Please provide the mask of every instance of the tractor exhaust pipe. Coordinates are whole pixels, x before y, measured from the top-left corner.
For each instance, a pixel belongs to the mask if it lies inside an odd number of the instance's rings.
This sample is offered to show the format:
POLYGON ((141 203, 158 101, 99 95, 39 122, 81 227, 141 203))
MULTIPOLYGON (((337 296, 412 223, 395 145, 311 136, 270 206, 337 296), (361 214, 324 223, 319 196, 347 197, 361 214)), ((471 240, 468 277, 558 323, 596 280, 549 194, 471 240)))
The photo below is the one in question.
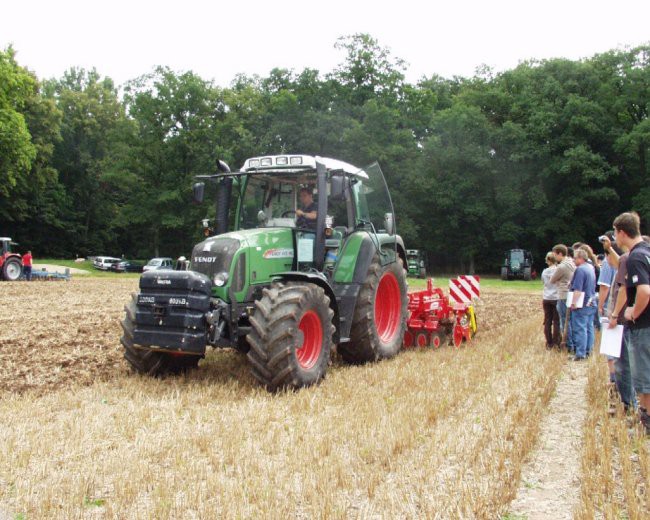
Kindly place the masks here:
POLYGON ((226 177, 221 179, 217 183, 216 208, 215 233, 217 235, 227 232, 228 228, 228 220, 233 181, 232 177, 226 177))
MULTIPOLYGON (((232 191, 233 181, 233 177, 225 177, 217 181, 215 231, 215 235, 226 233, 228 229, 228 219, 230 207, 230 203, 232 191)), ((230 168, 223 160, 217 160, 217 170, 222 173, 230 173, 230 168)))

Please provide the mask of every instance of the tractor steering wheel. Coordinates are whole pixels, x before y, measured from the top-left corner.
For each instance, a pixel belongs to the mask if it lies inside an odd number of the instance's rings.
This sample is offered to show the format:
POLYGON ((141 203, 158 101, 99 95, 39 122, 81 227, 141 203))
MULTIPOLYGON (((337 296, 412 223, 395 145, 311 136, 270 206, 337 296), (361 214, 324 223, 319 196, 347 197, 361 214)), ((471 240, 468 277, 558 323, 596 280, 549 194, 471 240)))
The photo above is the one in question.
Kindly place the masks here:
POLYGON ((286 210, 288 211, 284 211, 281 215, 281 218, 289 217, 292 213, 295 218, 296 211, 292 210, 286 210))

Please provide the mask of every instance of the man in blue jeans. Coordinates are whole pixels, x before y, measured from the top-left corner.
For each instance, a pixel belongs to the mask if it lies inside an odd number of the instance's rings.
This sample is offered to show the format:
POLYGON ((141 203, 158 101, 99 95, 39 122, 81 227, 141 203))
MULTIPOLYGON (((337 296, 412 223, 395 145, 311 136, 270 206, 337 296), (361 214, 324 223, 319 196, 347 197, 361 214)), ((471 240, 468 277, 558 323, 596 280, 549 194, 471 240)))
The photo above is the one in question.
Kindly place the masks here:
POLYGON ((571 285, 573 296, 571 304, 571 320, 573 342, 575 349, 575 361, 583 360, 590 354, 594 340, 594 316, 597 310, 595 303, 595 271, 592 265, 587 262, 588 258, 587 251, 579 249, 573 253, 576 268, 571 285), (578 302, 582 299, 584 295, 582 306, 578 307, 578 302))
POLYGON ((627 307, 624 313, 624 317, 628 322, 629 333, 628 340, 628 350, 634 388, 638 395, 640 420, 647 436, 650 434, 650 383, 650 246, 644 242, 640 234, 640 223, 638 215, 634 213, 623 213, 614 220, 615 237, 618 246, 629 250, 627 262, 626 286, 627 300, 627 307))

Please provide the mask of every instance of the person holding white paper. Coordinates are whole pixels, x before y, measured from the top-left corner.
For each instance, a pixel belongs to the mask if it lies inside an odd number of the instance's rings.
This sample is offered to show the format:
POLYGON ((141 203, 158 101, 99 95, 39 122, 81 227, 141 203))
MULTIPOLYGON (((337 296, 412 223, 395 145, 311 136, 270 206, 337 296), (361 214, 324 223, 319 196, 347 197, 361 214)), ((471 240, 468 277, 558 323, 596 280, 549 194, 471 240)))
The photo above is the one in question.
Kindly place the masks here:
MULTIPOLYGON (((636 407, 636 400, 632 380, 628 346, 628 342, 629 330, 627 326, 623 315, 627 299, 625 283, 625 278, 627 274, 627 261, 628 253, 620 255, 616 255, 618 270, 612 288, 609 311, 609 321, 608 328, 612 329, 619 325, 624 325, 624 331, 619 358, 615 360, 615 374, 616 386, 621 400, 626 411, 636 407)), ((611 245, 605 243, 605 247, 611 245)))
POLYGON ((575 347, 575 361, 584 360, 591 352, 594 341, 594 315, 597 310, 594 301, 596 280, 593 266, 587 262, 588 258, 588 252, 582 249, 578 249, 574 253, 576 268, 571 285, 573 296, 571 304, 571 318, 573 343, 575 347), (583 304, 580 308, 577 303, 582 299, 583 304))
POLYGON ((629 249, 626 281, 627 307, 624 313, 624 318, 629 322, 629 346, 630 362, 633 384, 639 398, 639 418, 645 430, 646 435, 650 435, 650 284, 650 246, 643 241, 640 232, 640 220, 637 214, 629 212, 620 215, 613 221, 617 245, 629 249))

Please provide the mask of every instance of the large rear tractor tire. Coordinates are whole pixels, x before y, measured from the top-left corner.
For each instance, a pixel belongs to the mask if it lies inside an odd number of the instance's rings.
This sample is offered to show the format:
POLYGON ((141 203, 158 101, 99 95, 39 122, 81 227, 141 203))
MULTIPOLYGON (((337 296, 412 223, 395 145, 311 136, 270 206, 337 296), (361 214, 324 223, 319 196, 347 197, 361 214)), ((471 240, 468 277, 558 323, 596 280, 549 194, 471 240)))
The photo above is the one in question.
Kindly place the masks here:
POLYGON ((250 318, 251 330, 247 337, 250 348, 247 357, 250 363, 253 376, 269 390, 289 387, 298 388, 309 386, 317 383, 324 378, 329 364, 333 341, 334 326, 332 322, 334 313, 330 306, 330 300, 321 287, 308 283, 290 282, 288 283, 274 283, 269 289, 264 289, 262 299, 255 301, 255 311, 250 318))
POLYGON ((525 281, 529 281, 533 279, 532 278, 531 268, 524 268, 523 274, 523 278, 525 281))
POLYGON ((407 324, 407 307, 408 303, 406 277, 406 272, 403 268, 401 260, 382 267, 379 261, 379 257, 375 255, 369 269, 356 304, 351 327, 350 342, 339 345, 338 350, 347 363, 359 364, 393 357, 398 353, 402 346, 407 324))
POLYGON ((121 322, 123 333, 120 341, 124 347, 124 358, 135 372, 151 376, 161 376, 167 374, 179 374, 197 368, 201 356, 195 355, 186 355, 162 352, 139 348, 134 344, 134 337, 136 310, 136 297, 134 293, 130 302, 125 307, 125 318, 121 322))
POLYGON ((508 269, 504 267, 502 267, 501 270, 501 280, 505 281, 509 280, 508 269))
POLYGON ((9 281, 15 281, 19 280, 22 274, 22 266, 19 260, 15 258, 9 258, 4 262, 2 270, 2 276, 4 280, 9 281))

